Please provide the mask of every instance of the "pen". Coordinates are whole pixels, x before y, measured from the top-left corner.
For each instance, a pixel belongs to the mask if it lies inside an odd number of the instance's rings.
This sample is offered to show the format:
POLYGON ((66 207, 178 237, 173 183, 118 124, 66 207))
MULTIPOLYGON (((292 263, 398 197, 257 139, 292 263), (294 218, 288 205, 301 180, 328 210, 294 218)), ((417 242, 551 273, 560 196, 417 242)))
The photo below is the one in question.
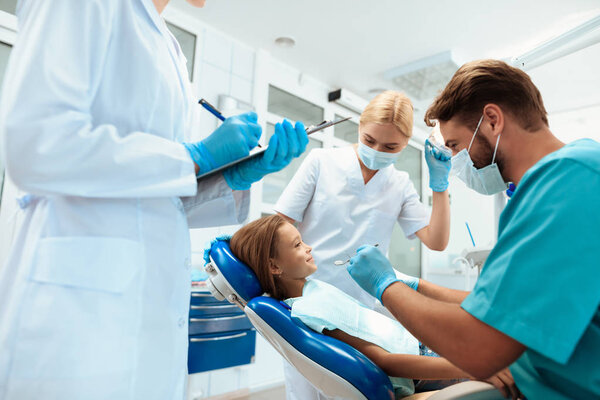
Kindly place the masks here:
POLYGON ((200 99, 199 102, 203 107, 215 116, 222 121, 225 121, 225 118, 219 110, 218 110, 207 101, 204 99, 200 99))
MULTIPOLYGON (((226 118, 223 116, 221 112, 204 99, 200 99, 199 102, 202 106, 212 114, 222 121, 225 121, 226 118)), ((260 148, 262 147, 260 144, 256 145, 260 148)))

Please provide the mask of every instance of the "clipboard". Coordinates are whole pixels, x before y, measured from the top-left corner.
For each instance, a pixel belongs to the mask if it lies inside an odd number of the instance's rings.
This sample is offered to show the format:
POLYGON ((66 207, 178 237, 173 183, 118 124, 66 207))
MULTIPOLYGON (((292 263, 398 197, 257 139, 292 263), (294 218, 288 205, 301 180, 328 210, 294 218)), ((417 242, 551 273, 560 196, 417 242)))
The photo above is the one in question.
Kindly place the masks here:
MULTIPOLYGON (((211 176, 228 168, 237 164, 256 157, 258 156, 267 150, 268 146, 260 147, 256 147, 250 151, 249 155, 221 166, 198 176, 197 179, 198 180, 211 176)), ((306 130, 307 135, 320 131, 329 127, 351 119, 351 117, 346 117, 348 118, 344 118, 332 121, 324 121, 317 125, 309 126, 306 130)))

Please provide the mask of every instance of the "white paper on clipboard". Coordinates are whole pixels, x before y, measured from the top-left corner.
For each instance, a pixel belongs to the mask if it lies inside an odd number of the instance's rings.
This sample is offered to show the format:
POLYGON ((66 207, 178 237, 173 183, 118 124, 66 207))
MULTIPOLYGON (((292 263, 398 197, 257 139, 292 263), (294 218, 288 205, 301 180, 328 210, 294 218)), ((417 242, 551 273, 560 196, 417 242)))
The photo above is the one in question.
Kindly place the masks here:
MULTIPOLYGON (((239 159, 223 165, 217 168, 198 176, 197 179, 198 180, 202 179, 224 170, 232 166, 247 160, 258 156, 267 150, 268 146, 259 148, 259 147, 252 149, 248 155, 239 159)), ((318 125, 307 128, 307 135, 311 134, 329 127, 345 121, 350 119, 351 117, 340 119, 333 121, 325 121, 318 125)))

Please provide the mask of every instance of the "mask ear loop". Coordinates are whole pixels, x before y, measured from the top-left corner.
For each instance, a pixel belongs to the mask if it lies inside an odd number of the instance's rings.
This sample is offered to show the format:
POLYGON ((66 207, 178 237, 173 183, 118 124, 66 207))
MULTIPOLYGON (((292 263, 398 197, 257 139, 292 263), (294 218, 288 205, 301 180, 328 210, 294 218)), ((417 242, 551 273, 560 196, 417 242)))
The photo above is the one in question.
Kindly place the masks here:
POLYGON ((499 141, 501 134, 499 134, 495 147, 494 153, 493 155, 492 164, 494 164, 495 159, 497 151, 499 141))
POLYGON ((473 142, 475 137, 482 122, 484 115, 482 115, 479 121, 475 130, 468 148, 467 151, 469 153, 473 142))

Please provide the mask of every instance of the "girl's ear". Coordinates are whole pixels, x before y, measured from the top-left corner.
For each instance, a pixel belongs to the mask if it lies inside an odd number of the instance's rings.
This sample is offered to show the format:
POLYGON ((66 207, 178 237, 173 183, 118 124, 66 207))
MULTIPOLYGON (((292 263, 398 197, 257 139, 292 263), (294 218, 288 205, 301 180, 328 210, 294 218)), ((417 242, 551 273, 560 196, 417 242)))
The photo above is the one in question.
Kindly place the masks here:
POLYGON ((281 268, 276 265, 274 260, 275 259, 271 258, 269 260, 269 271, 270 271, 272 275, 281 275, 282 271, 281 268))

